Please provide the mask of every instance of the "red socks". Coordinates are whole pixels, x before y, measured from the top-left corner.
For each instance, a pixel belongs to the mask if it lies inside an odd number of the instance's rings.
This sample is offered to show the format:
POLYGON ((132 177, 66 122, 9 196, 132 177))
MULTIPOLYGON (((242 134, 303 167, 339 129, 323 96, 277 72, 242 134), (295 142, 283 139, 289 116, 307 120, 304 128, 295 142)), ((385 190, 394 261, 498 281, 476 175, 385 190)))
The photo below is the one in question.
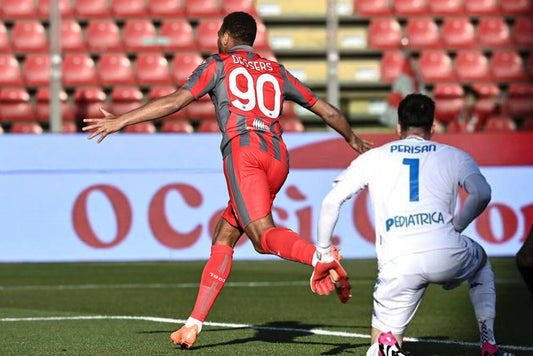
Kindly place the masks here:
POLYGON ((298 234, 291 230, 283 228, 277 228, 273 227, 266 230, 261 237, 261 244, 264 251, 271 254, 276 255, 282 258, 296 261, 310 265, 312 265, 313 257, 315 253, 316 249, 313 245, 300 238, 298 234))
POLYGON ((205 321, 207 315, 229 275, 232 266, 233 250, 231 247, 224 245, 213 245, 211 248, 211 255, 203 271, 199 292, 191 317, 196 319, 202 322, 205 321))

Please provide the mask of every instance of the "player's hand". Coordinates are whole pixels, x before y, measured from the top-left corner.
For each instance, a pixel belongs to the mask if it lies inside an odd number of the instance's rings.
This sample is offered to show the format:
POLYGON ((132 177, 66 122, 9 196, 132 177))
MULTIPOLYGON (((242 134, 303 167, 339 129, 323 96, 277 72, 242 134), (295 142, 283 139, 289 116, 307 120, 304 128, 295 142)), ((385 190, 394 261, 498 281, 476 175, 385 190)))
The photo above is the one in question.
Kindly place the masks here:
POLYGON ((311 279, 311 287, 312 291, 320 295, 328 295, 331 291, 335 290, 339 299, 343 303, 348 302, 351 297, 351 286, 346 272, 339 262, 342 258, 339 252, 339 249, 334 246, 327 248, 317 248, 320 258, 320 260, 315 267, 311 279))
POLYGON ((367 151, 372 148, 373 142, 368 141, 361 138, 356 134, 354 133, 351 137, 350 141, 348 142, 351 147, 356 151, 360 153, 363 153, 367 151))
POLYGON ((82 121, 87 124, 82 129, 82 131, 94 131, 87 139, 91 139, 99 135, 101 135, 97 142, 100 143, 106 136, 110 134, 118 131, 123 128, 122 122, 115 116, 108 112, 100 106, 100 110, 104 117, 102 118, 87 118, 82 121))

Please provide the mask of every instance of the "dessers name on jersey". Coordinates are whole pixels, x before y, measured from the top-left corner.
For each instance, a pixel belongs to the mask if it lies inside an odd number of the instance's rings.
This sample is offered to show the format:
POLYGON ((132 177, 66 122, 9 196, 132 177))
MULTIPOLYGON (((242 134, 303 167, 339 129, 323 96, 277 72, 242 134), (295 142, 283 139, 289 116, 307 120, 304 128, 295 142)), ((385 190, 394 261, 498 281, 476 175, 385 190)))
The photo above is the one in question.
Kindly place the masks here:
POLYGON ((234 55, 232 55, 233 61, 234 63, 243 65, 243 66, 259 71, 274 71, 270 62, 254 61, 249 61, 244 58, 234 55))

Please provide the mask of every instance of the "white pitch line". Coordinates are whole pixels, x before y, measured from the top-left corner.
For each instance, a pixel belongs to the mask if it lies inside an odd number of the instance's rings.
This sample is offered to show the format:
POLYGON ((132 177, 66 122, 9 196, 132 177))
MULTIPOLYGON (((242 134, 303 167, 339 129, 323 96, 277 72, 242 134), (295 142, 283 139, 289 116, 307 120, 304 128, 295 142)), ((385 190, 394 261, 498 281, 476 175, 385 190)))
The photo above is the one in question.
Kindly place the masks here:
MULTIPOLYGON (((111 316, 98 315, 94 316, 76 316, 54 317, 37 317, 15 318, 0 318, 0 322, 49 321, 86 320, 135 320, 176 324, 184 324, 186 320, 180 319, 164 318, 160 317, 138 316, 111 316)), ((370 335, 364 334, 325 330, 321 329, 310 329, 288 328, 261 326, 245 324, 208 322, 203 322, 205 326, 221 327, 228 328, 237 328, 241 329, 245 328, 259 330, 282 331, 304 333, 318 335, 352 338, 357 338, 370 339, 370 335)), ((404 338, 404 341, 424 343, 431 343, 466 346, 475 346, 479 347, 479 343, 448 340, 411 338, 404 338)), ((512 350, 529 351, 533 351, 533 347, 526 346, 506 345, 499 345, 500 347, 512 350)))

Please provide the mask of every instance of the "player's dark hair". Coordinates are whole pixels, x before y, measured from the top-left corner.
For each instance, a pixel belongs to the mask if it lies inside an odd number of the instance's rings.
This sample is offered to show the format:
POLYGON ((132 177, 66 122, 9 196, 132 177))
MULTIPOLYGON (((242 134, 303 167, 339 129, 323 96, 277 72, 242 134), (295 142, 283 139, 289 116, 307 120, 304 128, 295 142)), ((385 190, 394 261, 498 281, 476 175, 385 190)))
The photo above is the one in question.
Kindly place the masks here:
POLYGON ((253 45, 256 37, 257 27, 255 19, 247 13, 243 12, 233 12, 224 17, 222 25, 220 29, 221 33, 228 32, 237 44, 253 45))
POLYGON ((434 119, 435 105, 434 101, 429 97, 425 95, 417 93, 409 94, 400 102, 398 109, 398 121, 403 132, 412 127, 422 128, 427 133, 429 133, 433 124, 434 119))

